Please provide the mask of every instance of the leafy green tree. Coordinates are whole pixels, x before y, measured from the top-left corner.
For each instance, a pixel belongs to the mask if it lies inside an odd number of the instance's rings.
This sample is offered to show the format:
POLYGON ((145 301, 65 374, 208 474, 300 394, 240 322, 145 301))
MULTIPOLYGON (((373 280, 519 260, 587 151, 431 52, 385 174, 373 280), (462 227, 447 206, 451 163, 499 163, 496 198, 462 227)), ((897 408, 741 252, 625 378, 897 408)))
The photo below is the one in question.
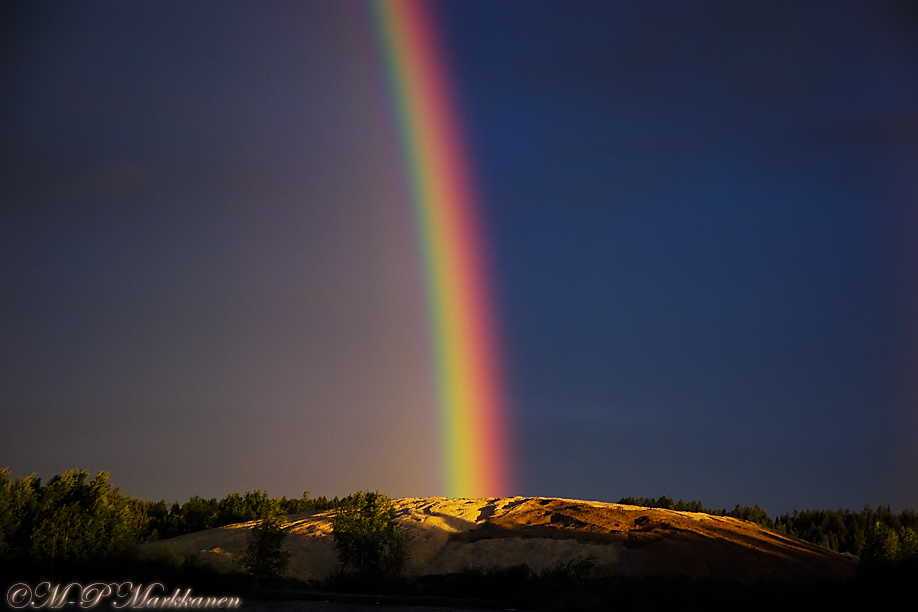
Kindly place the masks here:
POLYGON ((90 482, 87 470, 70 470, 58 476, 53 477, 41 491, 38 506, 33 518, 30 539, 30 551, 32 556, 40 558, 59 558, 75 560, 113 556, 131 551, 138 539, 142 526, 134 500, 122 494, 119 488, 112 489, 108 481, 108 472, 101 472, 90 482))
POLYGON ((20 478, 10 482, 8 469, 0 470, 0 558, 4 557, 8 558, 26 556, 29 552, 29 544, 33 521, 38 507, 41 488, 41 481, 34 474, 26 478, 20 478))
POLYGON ((267 518, 278 513, 279 505, 279 500, 268 498, 267 493, 258 489, 252 492, 248 492, 241 496, 237 493, 232 493, 218 503, 218 513, 214 521, 214 527, 267 518))
POLYGON ((283 576, 289 563, 290 552, 282 549, 283 542, 286 537, 286 516, 274 514, 261 520, 259 524, 250 531, 246 551, 242 558, 241 563, 255 579, 258 584, 263 584, 283 576))
POLYGON ((867 544, 867 540, 866 535, 863 529, 857 529, 853 536, 850 551, 853 555, 861 556, 867 544))
POLYGON ((340 501, 333 519, 333 536, 343 569, 352 568, 363 574, 393 576, 398 576, 402 571, 409 557, 407 547, 407 537, 397 525, 395 510, 389 498, 382 493, 366 491, 353 494, 340 501))
POLYGON ((901 560, 911 559, 918 557, 918 533, 910 527, 904 527, 901 532, 900 540, 899 555, 901 560))
POLYGON ((884 521, 877 520, 868 533, 866 546, 861 559, 866 565, 874 567, 887 567, 900 559, 900 540, 896 530, 887 526, 884 521))
POLYGON ((205 499, 195 495, 182 505, 176 520, 178 533, 189 533, 212 528, 217 526, 217 521, 219 517, 219 504, 216 498, 205 499))

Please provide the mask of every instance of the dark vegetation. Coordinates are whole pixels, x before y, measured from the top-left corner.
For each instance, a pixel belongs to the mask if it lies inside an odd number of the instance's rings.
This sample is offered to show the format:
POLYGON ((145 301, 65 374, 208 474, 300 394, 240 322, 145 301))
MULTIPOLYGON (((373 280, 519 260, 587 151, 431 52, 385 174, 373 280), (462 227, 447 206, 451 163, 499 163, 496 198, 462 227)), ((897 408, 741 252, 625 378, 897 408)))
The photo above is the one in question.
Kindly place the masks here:
POLYGON ((399 577, 408 559, 407 538, 395 521, 395 509, 387 496, 378 492, 365 491, 356 493, 341 500, 333 518, 333 536, 343 570, 352 569, 363 575, 382 577, 399 577))
POLYGON ((324 497, 312 498, 307 490, 301 498, 269 498, 265 492, 256 490, 245 494, 231 493, 219 501, 215 498, 207 499, 196 496, 181 505, 175 503, 168 505, 164 500, 153 502, 136 500, 140 506, 144 524, 139 541, 143 543, 236 523, 261 519, 274 513, 291 514, 321 511, 331 509, 338 503, 338 499, 329 500, 324 497))
POLYGON ((461 600, 464 605, 511 607, 521 609, 589 610, 704 609, 741 605, 746 609, 799 609, 872 605, 905 594, 918 577, 918 517, 911 509, 894 515, 888 507, 858 511, 798 511, 773 518, 757 506, 710 510, 697 501, 625 497, 620 503, 731 516, 861 558, 861 579, 849 583, 744 585, 720 581, 667 578, 597 577, 591 560, 583 559, 536 572, 525 566, 506 568, 471 568, 457 574, 406 579, 400 574, 407 557, 407 539, 397 528, 391 500, 378 492, 359 492, 342 499, 310 498, 308 490, 300 499, 270 498, 262 491, 228 495, 220 500, 195 497, 180 505, 134 499, 110 485, 105 471, 92 478, 86 470, 70 470, 43 483, 34 476, 12 480, 8 470, 0 470, 0 574, 10 581, 130 581, 134 584, 160 582, 170 589, 194 587, 196 593, 267 597, 320 598, 371 602, 444 604, 461 600), (325 582, 308 584, 282 577, 290 556, 283 549, 286 514, 336 509, 333 535, 344 570, 325 582), (135 548, 142 543, 242 521, 262 521, 251 533, 239 575, 220 574, 190 557, 183 559, 163 548, 156 560, 139 562, 135 548))
POLYGON ((860 558, 864 569, 879 568, 886 570, 897 564, 911 565, 918 564, 918 514, 913 510, 905 510, 899 514, 892 513, 889 506, 873 509, 869 506, 858 512, 847 510, 809 510, 784 514, 771 519, 766 512, 758 506, 746 507, 738 505, 732 510, 704 508, 700 501, 675 501, 664 496, 659 498, 629 497, 622 499, 617 503, 681 511, 700 512, 720 516, 728 516, 756 523, 762 526, 824 547, 837 552, 854 554, 860 558))
POLYGON ((242 558, 241 563, 253 578, 257 585, 269 584, 279 579, 285 574, 290 558, 290 552, 282 549, 282 545, 285 538, 286 516, 279 514, 272 514, 264 519, 255 527, 251 531, 248 539, 246 551, 242 558))
POLYGON ((70 580, 128 579, 136 583, 145 579, 161 581, 174 577, 177 584, 189 582, 218 590, 258 587, 269 583, 285 570, 286 554, 280 550, 285 514, 328 510, 338 503, 337 499, 311 498, 307 490, 300 499, 270 498, 260 490, 243 494, 233 493, 220 500, 193 497, 184 504, 146 501, 130 497, 108 483, 108 473, 102 471, 93 479, 86 470, 76 469, 54 477, 44 483, 34 475, 11 480, 9 470, 0 470, 0 576, 15 576, 20 580, 38 579, 55 581, 70 580), (252 579, 240 581, 238 576, 231 580, 198 563, 195 558, 182 559, 163 551, 152 565, 136 561, 137 545, 206 529, 252 520, 262 520, 261 525, 252 530, 248 553, 243 562, 252 579))

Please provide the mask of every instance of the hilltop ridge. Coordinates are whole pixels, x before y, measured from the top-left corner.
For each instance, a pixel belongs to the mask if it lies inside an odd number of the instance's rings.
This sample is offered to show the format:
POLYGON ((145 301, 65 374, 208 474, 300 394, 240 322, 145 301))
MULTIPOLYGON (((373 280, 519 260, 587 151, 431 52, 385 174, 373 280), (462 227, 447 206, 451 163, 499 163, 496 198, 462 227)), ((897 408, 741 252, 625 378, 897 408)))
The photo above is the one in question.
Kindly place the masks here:
MULTIPOLYGON (((523 564, 538 572, 559 564, 591 558, 598 576, 678 576, 749 581, 770 580, 796 581, 854 578, 858 560, 735 518, 696 513, 590 501, 532 497, 457 499, 435 497, 394 499, 398 522, 408 535, 411 559, 404 570, 408 576, 448 574, 471 568, 504 568, 523 564)), ((291 552, 289 576, 305 580, 325 580, 340 570, 331 530, 332 511, 289 515, 289 535, 284 546, 291 552)), ((141 545, 141 557, 153 557, 162 547, 182 557, 196 556, 199 561, 224 571, 238 571, 248 533, 255 523, 250 521, 141 545)))

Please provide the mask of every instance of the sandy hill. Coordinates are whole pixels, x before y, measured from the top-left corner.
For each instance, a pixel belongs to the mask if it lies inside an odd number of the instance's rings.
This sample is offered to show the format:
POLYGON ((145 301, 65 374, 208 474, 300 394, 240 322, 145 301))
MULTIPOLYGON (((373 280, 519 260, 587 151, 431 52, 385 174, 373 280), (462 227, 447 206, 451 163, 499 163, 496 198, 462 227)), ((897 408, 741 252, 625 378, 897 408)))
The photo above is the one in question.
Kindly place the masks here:
MULTIPOLYGON (((413 498, 394 500, 400 524, 410 536, 407 575, 444 574, 472 567, 487 568, 525 564, 537 572, 560 562, 592 558, 600 575, 679 575, 743 580, 850 578, 856 573, 856 559, 732 518, 616 504, 561 499, 516 497, 496 499, 413 498)), ((288 573, 303 580, 325 579, 340 569, 331 534, 331 512, 289 515, 290 530, 285 547, 292 552, 288 573)), ((254 523, 244 523, 194 533, 142 546, 141 557, 155 556, 163 546, 182 556, 197 555, 198 559, 222 570, 240 570, 237 562, 244 552, 247 536, 254 523)))

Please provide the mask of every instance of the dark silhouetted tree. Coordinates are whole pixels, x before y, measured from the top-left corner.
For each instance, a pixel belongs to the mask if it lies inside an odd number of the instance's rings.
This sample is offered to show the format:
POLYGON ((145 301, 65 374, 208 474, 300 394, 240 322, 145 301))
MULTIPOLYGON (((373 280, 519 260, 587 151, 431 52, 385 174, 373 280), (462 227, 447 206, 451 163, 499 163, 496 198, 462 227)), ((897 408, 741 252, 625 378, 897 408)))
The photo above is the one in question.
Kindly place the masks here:
POLYGON ((286 530, 286 519, 283 515, 274 514, 262 520, 250 531, 246 551, 241 559, 241 563, 255 579, 257 584, 262 585, 283 576, 286 571, 291 553, 282 549, 283 542, 287 535, 286 530))

